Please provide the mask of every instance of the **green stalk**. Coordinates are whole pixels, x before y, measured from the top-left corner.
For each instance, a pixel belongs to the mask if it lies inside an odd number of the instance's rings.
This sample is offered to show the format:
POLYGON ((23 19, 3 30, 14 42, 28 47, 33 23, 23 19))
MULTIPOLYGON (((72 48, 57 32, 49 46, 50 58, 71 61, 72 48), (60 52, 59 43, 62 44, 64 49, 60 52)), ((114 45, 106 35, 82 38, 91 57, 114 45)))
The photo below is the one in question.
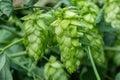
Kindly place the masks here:
POLYGON ((70 7, 70 4, 68 0, 61 0, 52 8, 55 9, 56 9, 60 7, 62 5, 60 4, 65 4, 67 7, 69 5, 70 7))
POLYGON ((47 57, 43 56, 43 57, 46 61, 50 61, 49 60, 47 57))
POLYGON ((53 8, 54 9, 56 9, 61 6, 61 5, 63 1, 59 1, 53 8))
POLYGON ((0 54, 1 54, 7 49, 14 45, 19 43, 23 41, 23 39, 19 39, 19 40, 13 42, 4 47, 5 48, 0 49, 0 54))
POLYGON ((26 51, 24 51, 22 52, 10 54, 7 55, 10 57, 18 57, 23 56, 27 54, 26 51))
POLYGON ((19 10, 23 10, 28 9, 37 8, 41 9, 50 10, 51 8, 50 7, 46 7, 36 6, 32 6, 28 7, 18 8, 14 8, 15 11, 19 10))
POLYGON ((115 46, 117 47, 104 47, 104 50, 111 51, 120 51, 120 46, 115 46))
POLYGON ((19 66, 28 72, 32 74, 32 78, 33 76, 34 78, 33 74, 34 75, 40 80, 42 80, 40 76, 36 74, 27 67, 22 64, 18 61, 15 60, 11 58, 11 61, 19 66))
POLYGON ((94 71, 95 75, 97 79, 97 80, 101 80, 101 79, 98 72, 93 59, 91 54, 91 50, 89 46, 87 48, 89 57, 94 71))

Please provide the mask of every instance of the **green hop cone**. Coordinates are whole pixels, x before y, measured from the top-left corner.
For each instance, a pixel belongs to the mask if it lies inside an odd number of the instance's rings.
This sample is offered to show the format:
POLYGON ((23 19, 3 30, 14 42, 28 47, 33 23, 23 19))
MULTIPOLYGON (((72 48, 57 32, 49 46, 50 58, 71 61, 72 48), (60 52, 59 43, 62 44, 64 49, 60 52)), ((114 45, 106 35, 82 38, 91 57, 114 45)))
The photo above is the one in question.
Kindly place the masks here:
POLYGON ((53 25, 55 29, 55 32, 59 46, 61 53, 61 60, 69 73, 72 73, 76 71, 79 67, 81 63, 82 58, 84 54, 83 51, 83 49, 80 42, 79 41, 79 37, 82 37, 83 35, 83 33, 79 32, 78 31, 78 26, 71 23, 79 22, 79 16, 77 12, 77 8, 73 7, 68 7, 70 8, 58 9, 58 11, 56 11, 57 19, 52 23, 52 27, 53 25))
POLYGON ((58 10, 59 11, 55 13, 58 15, 57 20, 55 20, 52 24, 55 28, 55 32, 59 45, 59 46, 61 53, 61 59, 64 65, 68 71, 68 72, 72 73, 78 69, 80 65, 82 58, 85 54, 84 55, 83 49, 84 47, 80 44, 83 44, 84 46, 84 40, 88 42, 85 42, 86 43, 88 43, 90 47, 91 46, 92 55, 97 65, 103 65, 105 63, 105 59, 103 47, 103 42, 102 37, 99 32, 95 25, 96 25, 96 18, 99 10, 97 6, 93 3, 89 2, 81 1, 81 5, 77 8, 73 7, 66 8, 58 10))
POLYGON ((91 46, 92 55, 94 59, 95 62, 99 65, 103 65, 105 63, 105 59, 103 47, 104 43, 103 42, 102 37, 99 32, 97 28, 96 27, 96 18, 98 14, 99 10, 99 9, 94 3, 83 0, 79 0, 81 1, 75 2, 78 4, 73 4, 79 8, 80 18, 80 20, 78 21, 73 20, 71 23, 77 26, 80 26, 77 28, 79 33, 82 32, 84 33, 84 37, 80 38, 83 40, 80 40, 83 44, 88 46, 88 43, 90 47, 91 46))
POLYGON ((81 17, 81 22, 80 20, 81 24, 80 22, 81 25, 80 25, 84 31, 85 32, 84 35, 83 39, 85 39, 91 48, 93 58, 97 65, 103 65, 105 63, 105 59, 103 47, 104 43, 103 42, 102 37, 99 32, 97 28, 96 27, 96 20, 99 10, 98 8, 94 3, 85 1, 81 1, 79 5, 80 5, 79 8, 80 8, 80 12, 82 16, 81 17))
POLYGON ((120 31, 120 0, 106 0, 105 7, 105 11, 104 9, 105 13, 105 16, 104 17, 106 22, 111 24, 112 27, 117 30, 120 31))
POLYGON ((63 68, 62 64, 58 61, 57 62, 56 57, 52 56, 51 56, 49 60, 49 62, 47 62, 44 68, 44 72, 45 80, 68 80, 68 76, 64 69, 63 68))
POLYGON ((26 21, 24 21, 24 25, 23 29, 25 34, 24 37, 24 44, 25 44, 28 55, 34 59, 36 61, 37 61, 42 58, 43 55, 46 47, 47 45, 48 34, 47 25, 46 25, 42 14, 41 11, 35 11, 35 12, 24 17, 22 19, 26 21))

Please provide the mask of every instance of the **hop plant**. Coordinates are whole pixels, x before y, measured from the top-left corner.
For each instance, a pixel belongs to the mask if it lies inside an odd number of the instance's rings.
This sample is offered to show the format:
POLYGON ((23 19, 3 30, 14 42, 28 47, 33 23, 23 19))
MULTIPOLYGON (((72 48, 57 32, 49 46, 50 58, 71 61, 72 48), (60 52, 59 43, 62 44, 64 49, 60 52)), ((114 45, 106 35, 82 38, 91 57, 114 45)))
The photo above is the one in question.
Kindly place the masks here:
POLYGON ((23 29, 25 34, 24 37, 24 44, 25 44, 28 55, 34 59, 36 61, 37 61, 41 58, 42 58, 43 55, 46 47, 47 45, 48 34, 47 25, 45 23, 44 19, 45 16, 47 17, 48 17, 46 13, 46 15, 44 16, 41 12, 42 11, 35 11, 35 12, 22 18, 24 21, 24 25, 23 29))
POLYGON ((56 11, 57 19, 52 23, 52 27, 53 25, 55 29, 55 32, 59 46, 61 53, 61 60, 69 73, 72 73, 78 69, 80 65, 81 61, 82 58, 84 54, 83 55, 83 50, 80 42, 79 41, 79 37, 83 36, 83 33, 82 32, 78 32, 77 28, 79 27, 75 25, 74 26, 74 22, 77 22, 75 21, 80 22, 78 21, 79 17, 78 19, 79 15, 78 17, 77 9, 75 8, 66 8, 62 9, 58 9, 60 10, 56 11))
POLYGON ((80 65, 80 61, 81 61, 84 54, 82 45, 84 45, 84 42, 88 43, 91 47, 92 55, 95 61, 98 65, 103 65, 105 62, 105 60, 103 48, 103 42, 102 37, 99 32, 97 28, 95 27, 96 25, 96 18, 99 11, 98 7, 93 3, 92 2, 80 1, 80 6, 76 6, 79 8, 71 7, 73 8, 65 8, 58 11, 58 14, 56 11, 56 15, 58 15, 58 16, 57 20, 52 23, 53 26, 55 26, 55 31, 59 45, 61 52, 61 60, 62 60, 64 65, 68 71, 68 72, 73 73, 80 65))
POLYGON ((105 20, 106 22, 111 24, 114 29, 115 27, 115 29, 120 31, 120 0, 106 0, 105 7, 105 11, 104 9, 105 13, 105 20))
MULTIPOLYGON (((111 25, 116 31, 116 39, 113 44, 114 47, 118 47, 120 44, 119 40, 120 42, 120 1, 118 0, 106 0, 105 7, 105 11, 104 9, 105 15, 104 17, 106 22, 111 24, 111 25)), ((114 63, 118 66, 120 66, 120 59, 119 61, 120 56, 120 52, 118 51, 111 51, 113 52, 109 52, 109 54, 114 54, 110 57, 112 57, 114 63)))
POLYGON ((99 10, 98 8, 94 3, 85 1, 80 1, 79 4, 80 12, 82 17, 81 18, 81 24, 85 24, 80 26, 84 28, 82 30, 86 31, 85 32, 83 40, 84 39, 85 39, 89 45, 90 46, 91 46, 92 55, 95 61, 98 65, 103 65, 105 62, 104 52, 103 47, 104 43, 103 42, 102 37, 99 32, 97 28, 96 27, 96 18, 98 14, 99 10))
POLYGON ((51 56, 49 60, 49 62, 47 62, 44 68, 44 72, 45 80, 68 80, 68 76, 66 72, 64 70, 62 65, 58 60, 57 62, 56 57, 52 56, 51 56))

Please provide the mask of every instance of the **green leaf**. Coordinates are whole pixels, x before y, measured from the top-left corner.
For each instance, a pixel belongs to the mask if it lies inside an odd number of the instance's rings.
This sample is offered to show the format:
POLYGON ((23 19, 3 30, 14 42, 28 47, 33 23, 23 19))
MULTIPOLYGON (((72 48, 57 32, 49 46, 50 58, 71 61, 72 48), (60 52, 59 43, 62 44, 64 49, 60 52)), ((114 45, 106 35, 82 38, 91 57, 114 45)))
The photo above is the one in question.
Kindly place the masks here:
POLYGON ((104 42, 106 46, 110 46, 113 45, 113 44, 115 40, 115 33, 111 32, 106 32, 102 35, 104 35, 103 38, 104 42))
POLYGON ((33 74, 39 76, 40 79, 43 79, 44 77, 43 72, 44 74, 44 70, 43 67, 37 67, 37 66, 33 69, 32 73, 33 71, 33 74))
POLYGON ((13 80, 11 72, 10 73, 9 64, 8 66, 7 62, 0 72, 0 80, 13 80))
POLYGON ((9 17, 13 10, 12 4, 12 0, 3 0, 1 1, 0 2, 0 16, 5 15, 8 17, 9 17))
MULTIPOLYGON (((6 61, 6 58, 4 54, 1 54, 0 57, 0 72, 1 70, 4 66, 6 61)), ((1 79, 0 78, 0 80, 1 80, 1 79)))
MULTIPOLYGON (((14 38, 16 38, 16 35, 15 35, 9 31, 4 29, 0 29, 0 43, 1 45, 0 46, 1 48, 13 41, 14 38)), ((8 27, 12 30, 16 30, 14 29, 10 27, 8 27)), ((4 27, 6 27, 5 25, 4 27)), ((0 26, 1 26, 1 25, 0 24, 0 26)))
POLYGON ((97 23, 98 29, 101 30, 99 31, 103 33, 103 38, 105 45, 110 46, 112 45, 115 39, 115 31, 111 26, 110 24, 105 22, 103 18, 100 22, 101 23, 97 23))
POLYGON ((10 37, 11 39, 12 33, 6 30, 2 29, 0 31, 0 42, 6 42, 4 41, 9 40, 10 37))
POLYGON ((11 0, 0 0, 2 1, 11 3, 13 1, 11 0))
POLYGON ((103 32, 114 32, 115 31, 111 26, 110 24, 105 22, 103 18, 100 23, 97 23, 97 25, 100 31, 103 32))
POLYGON ((120 80, 120 71, 116 76, 115 80, 120 80))

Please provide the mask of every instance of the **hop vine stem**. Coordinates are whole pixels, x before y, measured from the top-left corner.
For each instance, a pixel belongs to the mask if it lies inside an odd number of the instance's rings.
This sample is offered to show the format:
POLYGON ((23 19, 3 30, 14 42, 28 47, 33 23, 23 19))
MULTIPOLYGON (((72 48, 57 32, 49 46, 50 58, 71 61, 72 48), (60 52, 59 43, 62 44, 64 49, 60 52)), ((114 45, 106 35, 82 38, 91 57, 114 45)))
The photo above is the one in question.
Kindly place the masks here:
POLYGON ((50 61, 49 60, 47 57, 43 56, 43 57, 46 61, 50 61))
POLYGON ((7 55, 10 57, 18 57, 23 56, 27 54, 26 51, 23 51, 21 52, 9 54, 7 55))
POLYGON ((98 72, 93 59, 91 54, 91 50, 89 46, 87 48, 89 57, 94 71, 95 75, 97 79, 97 80, 101 80, 101 79, 98 72))
POLYGON ((20 39, 11 43, 4 47, 5 48, 0 49, 0 54, 1 54, 6 50, 12 46, 19 43, 23 41, 23 37, 22 39, 20 39))
POLYGON ((69 1, 67 0, 61 0, 52 8, 55 9, 56 9, 60 7, 62 3, 63 4, 64 4, 68 6, 69 5, 70 5, 69 1))
POLYGON ((11 59, 12 62, 18 65, 25 70, 30 73, 34 75, 41 80, 42 80, 40 76, 39 78, 39 75, 38 75, 33 72, 29 70, 30 69, 19 62, 15 60, 11 59))
POLYGON ((115 46, 117 47, 104 47, 104 50, 111 51, 120 51, 120 46, 115 46))
POLYGON ((18 8, 14 8, 15 12, 16 10, 20 10, 31 9, 29 8, 33 9, 31 8, 36 8, 48 10, 52 8, 50 7, 45 7, 35 6, 32 6, 28 7, 18 8))

